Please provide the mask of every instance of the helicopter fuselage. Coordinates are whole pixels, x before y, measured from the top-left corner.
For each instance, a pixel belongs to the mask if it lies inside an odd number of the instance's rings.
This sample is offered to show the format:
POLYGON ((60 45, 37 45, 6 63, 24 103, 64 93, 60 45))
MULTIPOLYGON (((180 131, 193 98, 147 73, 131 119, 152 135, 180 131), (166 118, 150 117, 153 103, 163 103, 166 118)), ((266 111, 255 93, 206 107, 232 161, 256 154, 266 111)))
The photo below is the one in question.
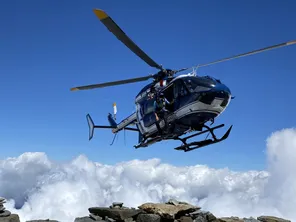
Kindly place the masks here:
MULTIPOLYGON (((170 137, 178 136, 189 130, 201 130, 204 124, 209 121, 213 121, 217 117, 226 109, 231 99, 231 92, 229 88, 216 79, 208 76, 201 77, 190 74, 185 75, 181 75, 169 81, 167 80, 163 80, 155 84, 148 84, 140 91, 135 100, 136 107, 136 111, 135 115, 137 120, 136 125, 142 135, 148 136, 152 136, 158 133, 156 124, 156 119, 154 111, 154 102, 156 97, 151 95, 151 86, 154 85, 156 93, 163 92, 165 97, 169 102, 174 101, 174 102, 166 108, 169 112, 167 118, 167 123, 173 123, 174 129, 171 133, 166 135, 170 137)), ((161 128, 165 127, 164 121, 160 121, 159 124, 161 128)))

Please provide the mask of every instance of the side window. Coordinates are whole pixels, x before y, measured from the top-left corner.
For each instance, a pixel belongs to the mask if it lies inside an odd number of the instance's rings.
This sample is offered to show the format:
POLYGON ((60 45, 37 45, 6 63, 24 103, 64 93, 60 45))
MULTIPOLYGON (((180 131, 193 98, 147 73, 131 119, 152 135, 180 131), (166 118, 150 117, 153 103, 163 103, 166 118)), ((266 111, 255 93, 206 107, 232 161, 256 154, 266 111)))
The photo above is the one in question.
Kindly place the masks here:
POLYGON ((146 115, 152 112, 153 112, 154 108, 154 100, 152 99, 153 100, 149 100, 145 102, 141 105, 141 113, 142 115, 146 115))
POLYGON ((182 97, 188 95, 188 92, 186 87, 182 81, 183 80, 178 79, 180 80, 176 80, 175 85, 175 97, 182 97))
POLYGON ((148 114, 143 117, 144 125, 146 127, 148 127, 155 123, 156 119, 154 113, 150 113, 148 114))
POLYGON ((180 80, 176 80, 175 85, 175 96, 176 100, 175 109, 176 110, 180 108, 189 102, 191 98, 189 94, 191 94, 190 93, 187 88, 182 79, 178 79, 180 80))
POLYGON ((154 111, 154 99, 150 99, 152 100, 149 100, 144 103, 143 103, 142 107, 143 115, 144 126, 147 127, 148 127, 155 123, 156 120, 155 115, 153 111, 154 111))
POLYGON ((140 113, 142 117, 144 114, 144 107, 142 103, 140 107, 140 113))
POLYGON ((192 80, 187 78, 188 79, 184 79, 184 82, 186 86, 190 92, 193 92, 194 90, 197 86, 197 84, 193 81, 192 80))
POLYGON ((147 114, 153 112, 154 108, 154 100, 149 100, 146 104, 145 114, 147 114))

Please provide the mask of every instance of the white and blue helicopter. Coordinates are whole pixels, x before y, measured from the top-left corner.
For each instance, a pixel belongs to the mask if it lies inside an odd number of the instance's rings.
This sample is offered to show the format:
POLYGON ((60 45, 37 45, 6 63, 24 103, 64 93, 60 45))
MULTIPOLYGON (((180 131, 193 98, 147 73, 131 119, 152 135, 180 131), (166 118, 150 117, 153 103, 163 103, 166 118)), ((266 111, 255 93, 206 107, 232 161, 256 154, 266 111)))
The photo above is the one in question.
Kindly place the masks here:
MULTIPOLYGON (((86 115, 89 127, 89 141, 93 138, 94 128, 111 129, 115 135, 122 130, 128 130, 138 132, 138 144, 134 146, 135 148, 146 147, 157 142, 164 140, 179 140, 183 143, 175 150, 189 151, 209 145, 217 143, 226 139, 229 135, 232 128, 232 124, 221 138, 217 138, 214 133, 214 130, 225 126, 223 124, 213 127, 207 126, 213 124, 215 120, 227 107, 233 98, 230 89, 218 79, 208 76, 196 76, 196 69, 187 74, 175 76, 178 73, 191 68, 185 68, 177 70, 165 69, 153 60, 134 43, 114 21, 107 13, 99 9, 94 9, 94 13, 107 28, 111 32, 133 52, 149 65, 160 70, 155 74, 135 78, 71 88, 71 91, 92 89, 144 81, 150 79, 154 80, 144 87, 138 94, 135 99, 136 111, 119 123, 116 123, 115 118, 109 113, 108 117, 109 125, 95 125, 90 115, 86 115), (166 107, 168 112, 165 118, 157 119, 154 110, 154 103, 160 92, 171 103, 166 107), (191 142, 187 142, 188 139, 208 132, 212 138, 191 142), (187 133, 194 133, 190 135, 185 137, 187 133), (137 127, 129 127, 134 124, 137 127), (161 129, 162 133, 158 133, 161 129)), ((194 68, 198 68, 241 57, 288 45, 296 44, 296 40, 294 40, 241 54, 199 65, 194 68)))

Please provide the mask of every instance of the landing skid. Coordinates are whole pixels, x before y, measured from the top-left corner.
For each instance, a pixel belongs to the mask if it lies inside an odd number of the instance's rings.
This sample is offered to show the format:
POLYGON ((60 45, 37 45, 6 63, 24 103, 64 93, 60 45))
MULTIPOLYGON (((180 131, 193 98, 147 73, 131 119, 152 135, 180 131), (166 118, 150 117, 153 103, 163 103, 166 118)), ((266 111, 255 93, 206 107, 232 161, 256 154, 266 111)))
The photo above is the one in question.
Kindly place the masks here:
POLYGON ((159 142, 163 140, 162 136, 157 136, 151 139, 146 139, 140 143, 134 146, 136 149, 142 147, 148 147, 148 146, 153 144, 157 142, 159 142))
POLYGON ((200 132, 189 136, 184 138, 179 138, 181 137, 175 138, 175 140, 179 140, 184 144, 180 146, 173 149, 177 150, 180 150, 186 152, 190 151, 203 147, 220 142, 228 138, 229 135, 232 128, 232 124, 229 128, 225 134, 219 139, 218 140, 213 131, 216 129, 223 127, 224 127, 224 124, 222 124, 215 127, 211 128, 205 125, 203 127, 207 128, 206 129, 206 130, 200 132), (206 133, 207 132, 211 133, 212 139, 205 139, 205 140, 188 143, 186 141, 189 139, 202 134, 206 133))
POLYGON ((153 138, 148 139, 148 138, 143 141, 140 143, 134 146, 136 149, 142 147, 147 147, 152 144, 164 140, 172 139, 175 140, 180 140, 184 144, 180 146, 173 149, 178 150, 182 150, 185 152, 191 151, 199 148, 203 147, 220 142, 228 138, 229 135, 232 128, 232 126, 231 125, 225 134, 224 134, 222 138, 218 139, 215 135, 213 131, 219 128, 224 127, 224 124, 219 125, 211 128, 210 127, 205 125, 203 126, 207 129, 189 136, 183 138, 177 137, 169 138, 165 138, 162 136, 157 136, 153 138), (211 133, 212 139, 205 139, 205 140, 188 143, 187 144, 187 140, 196 136, 198 136, 207 132, 211 133))

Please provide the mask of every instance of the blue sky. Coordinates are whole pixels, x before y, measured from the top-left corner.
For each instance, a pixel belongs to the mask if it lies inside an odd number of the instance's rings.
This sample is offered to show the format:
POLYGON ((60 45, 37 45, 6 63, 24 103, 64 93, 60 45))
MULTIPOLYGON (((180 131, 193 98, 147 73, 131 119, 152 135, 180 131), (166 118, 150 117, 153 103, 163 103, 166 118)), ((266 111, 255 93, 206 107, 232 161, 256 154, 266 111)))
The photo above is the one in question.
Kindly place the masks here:
POLYGON ((0 97, 1 101, 0 118, 0 136, 1 158, 19 155, 24 152, 46 152, 49 157, 58 161, 71 159, 80 154, 84 154, 92 160, 110 164, 133 159, 146 159, 156 157, 175 165, 185 165, 206 164, 214 168, 227 167, 237 170, 265 169, 265 140, 274 131, 295 126, 294 113, 295 107, 294 84, 296 80, 295 63, 296 46, 286 47, 200 69, 199 74, 211 75, 221 79, 232 91, 236 97, 217 122, 234 126, 229 139, 221 143, 189 153, 178 152, 173 149, 180 142, 164 142, 145 149, 134 150, 133 145, 137 143, 137 134, 130 132, 121 132, 113 146, 109 146, 114 136, 109 130, 96 130, 93 141, 88 141, 88 128, 85 115, 90 112, 96 124, 107 124, 107 114, 112 111, 112 103, 116 101, 118 108, 117 116, 120 120, 134 111, 134 97, 142 87, 149 82, 144 82, 95 90, 76 92, 70 92, 70 88, 75 86, 142 76, 156 71, 138 58, 111 34, 100 22, 93 13, 93 8, 100 8, 105 10, 140 47, 156 61, 168 68, 180 68, 199 64, 290 40, 296 39, 296 31, 293 27, 296 19, 295 11, 296 3, 291 0, 287 0, 284 5, 281 1, 183 1, 93 1, 32 1, 4 1, 0 10, 1 35, 0 48, 0 70, 1 78, 0 97))

